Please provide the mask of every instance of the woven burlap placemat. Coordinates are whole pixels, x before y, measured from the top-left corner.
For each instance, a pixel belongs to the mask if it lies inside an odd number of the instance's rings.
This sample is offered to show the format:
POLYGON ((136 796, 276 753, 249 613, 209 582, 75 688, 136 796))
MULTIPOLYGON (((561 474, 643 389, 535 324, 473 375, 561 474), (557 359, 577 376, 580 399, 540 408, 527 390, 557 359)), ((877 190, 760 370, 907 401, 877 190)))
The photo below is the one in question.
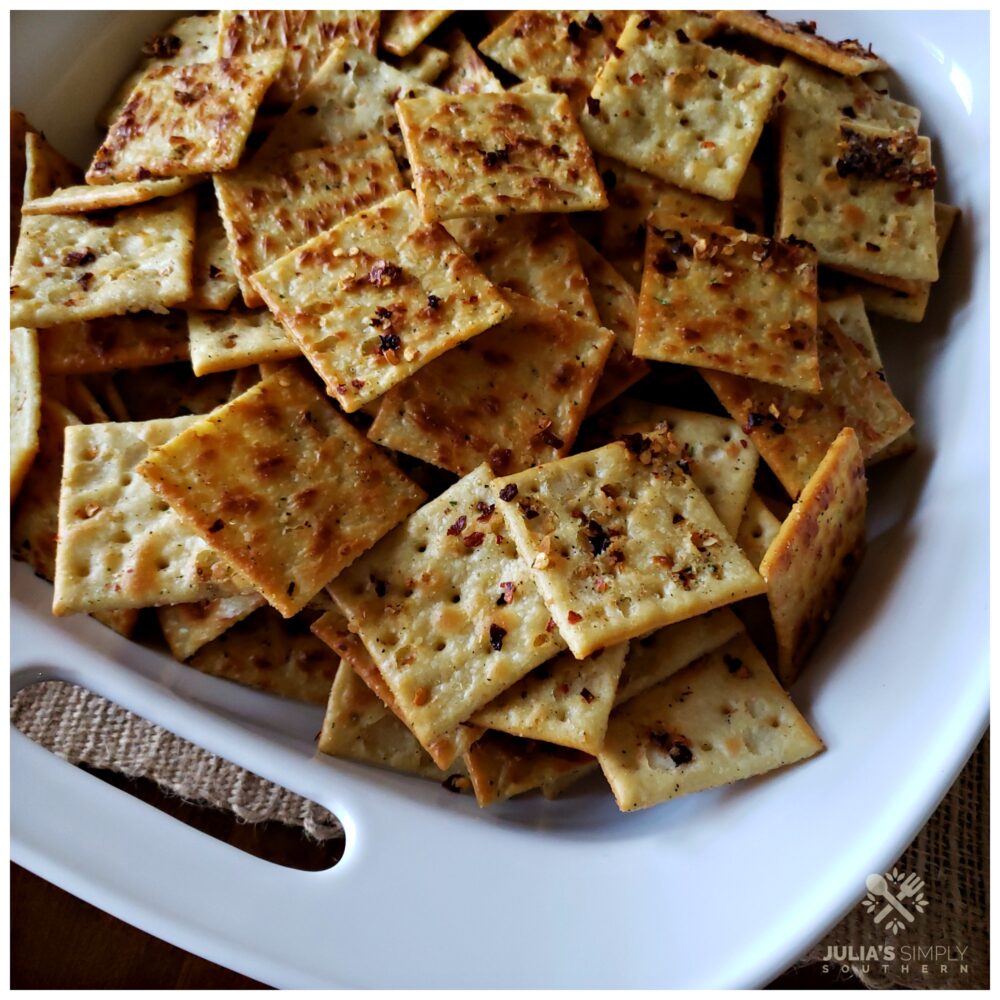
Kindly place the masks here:
MULTIPOLYGON (((817 965, 833 982, 847 968, 872 988, 987 988, 989 979, 988 842, 988 737, 984 739, 943 802, 893 868, 879 876, 912 920, 859 885, 859 903, 824 940, 797 964, 817 965)), ((68 761, 154 781, 165 791, 189 801, 227 809, 245 822, 277 821, 302 828, 309 837, 322 841, 343 835, 338 820, 324 808, 214 755, 76 685, 53 681, 36 684, 17 692, 11 703, 12 723, 25 735, 68 761)))

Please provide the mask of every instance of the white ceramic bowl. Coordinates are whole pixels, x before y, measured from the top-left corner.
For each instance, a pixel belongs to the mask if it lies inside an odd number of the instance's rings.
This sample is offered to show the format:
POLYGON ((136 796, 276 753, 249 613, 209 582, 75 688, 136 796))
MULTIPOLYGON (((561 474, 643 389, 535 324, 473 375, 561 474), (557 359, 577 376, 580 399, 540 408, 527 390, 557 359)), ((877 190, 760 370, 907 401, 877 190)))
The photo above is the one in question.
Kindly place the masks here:
MULTIPOLYGON (((75 681, 335 811, 348 832, 345 859, 329 872, 307 873, 270 865, 205 836, 71 767, 14 733, 11 745, 11 842, 13 859, 71 892, 168 941, 260 980, 284 987, 752 986, 766 982, 794 961, 864 894, 864 877, 892 862, 937 805, 986 725, 988 205, 987 14, 823 13, 813 15, 825 34, 871 41, 899 72, 894 93, 921 106, 943 179, 940 194, 963 209, 926 321, 917 327, 876 322, 891 381, 916 416, 921 451, 873 472, 869 554, 827 638, 793 696, 829 746, 820 758, 774 775, 623 817, 595 784, 552 804, 528 797, 485 812, 436 786, 313 755, 320 712, 212 679, 121 639, 88 619, 51 619, 51 590, 20 564, 12 572, 12 686, 49 677, 75 681)), ((97 143, 90 121, 148 32, 168 22, 169 13, 43 12, 12 15, 12 101, 62 149, 84 162, 97 143)))

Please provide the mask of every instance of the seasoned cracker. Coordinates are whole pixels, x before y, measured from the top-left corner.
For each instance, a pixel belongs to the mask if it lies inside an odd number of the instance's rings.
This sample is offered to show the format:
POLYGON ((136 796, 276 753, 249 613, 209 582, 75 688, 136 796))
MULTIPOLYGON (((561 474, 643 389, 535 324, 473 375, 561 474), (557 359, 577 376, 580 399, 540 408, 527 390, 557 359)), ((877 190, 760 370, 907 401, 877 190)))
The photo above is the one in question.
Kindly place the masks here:
POLYGON ((237 595, 192 603, 166 606, 156 609, 161 630, 173 656, 182 663, 204 646, 216 639, 229 629, 252 613, 266 604, 266 600, 258 594, 237 595))
POLYGON ((777 675, 787 687, 794 681, 833 614, 862 557, 865 548, 866 482, 863 454, 854 430, 848 427, 842 430, 805 486, 789 517, 785 520, 759 567, 768 585, 767 593, 778 644, 777 675))
POLYGON ((759 775, 815 755, 824 746, 775 679, 769 667, 748 638, 742 635, 618 709, 612 716, 604 747, 598 759, 621 811, 645 808, 683 795, 759 775))
POLYGON ((748 501, 744 515, 735 539, 754 566, 759 568, 766 552, 781 527, 782 522, 768 507, 756 492, 752 492, 748 501))
POLYGON ((188 312, 188 325, 192 370, 199 376, 209 373, 243 368, 260 363, 290 360, 301 355, 298 347, 278 321, 267 310, 232 309, 227 312, 188 312))
POLYGON ((854 76, 888 68, 885 61, 855 39, 849 39, 833 42, 817 34, 815 21, 786 22, 759 11, 737 10, 716 12, 716 18, 727 27, 798 55, 847 76, 854 76))
POLYGON ((260 101, 281 68, 283 53, 267 50, 250 56, 174 67, 165 66, 149 70, 138 84, 95 155, 85 178, 90 185, 211 173, 237 166, 260 101))
POLYGON ((563 216, 547 215, 514 215, 492 218, 451 220, 445 226, 471 260, 480 267, 492 283, 593 323, 601 323, 581 262, 574 231, 563 216))
POLYGON ((620 273, 586 241, 578 237, 577 245, 580 258, 598 314, 600 325, 615 333, 615 342, 609 355, 602 375, 592 397, 588 412, 592 413, 605 406, 648 373, 649 365, 643 360, 633 356, 638 300, 632 287, 620 273))
POLYGON ((406 56, 415 50, 453 11, 447 10, 413 11, 386 11, 382 18, 380 44, 385 50, 397 56, 406 56))
POLYGON ((387 394, 368 436, 380 444, 463 475, 487 460, 496 474, 512 472, 567 453, 576 437, 615 337, 611 332, 529 299, 506 292, 511 315, 497 326, 447 353, 387 394))
POLYGON ((219 15, 218 55, 221 60, 242 57, 269 50, 281 50, 284 55, 284 62, 262 102, 267 105, 289 105, 293 103, 324 62, 337 40, 343 38, 359 48, 375 54, 380 17, 377 11, 255 10, 242 11, 221 11, 219 15))
MULTIPOLYGON (((391 690, 385 682, 377 665, 358 636, 351 632, 346 618, 335 609, 324 614, 312 624, 312 632, 327 643, 392 713, 406 726, 406 720, 391 690)), ((483 728, 470 722, 462 722, 453 730, 438 737, 429 743, 427 751, 439 769, 446 770, 476 742, 484 732, 483 728)))
POLYGON ((617 44, 619 53, 612 54, 601 69, 579 121, 593 149, 617 158, 686 189, 724 200, 733 199, 784 78, 784 73, 692 39, 682 27, 663 31, 642 13, 632 14, 617 44))
POLYGON ((936 182, 929 140, 910 130, 892 130, 870 123, 787 108, 782 110, 779 149, 779 195, 777 236, 805 239, 816 247, 821 265, 852 267, 896 277, 934 281, 938 278, 933 188, 936 182))
POLYGON ((718 224, 733 224, 733 208, 731 204, 687 191, 610 157, 599 155, 595 159, 608 196, 609 206, 599 217, 599 249, 637 291, 640 286, 646 234, 646 220, 653 212, 685 216, 701 221, 718 224))
POLYGON ((55 189, 48 196, 38 196, 24 203, 22 210, 27 215, 66 214, 79 214, 124 207, 178 194, 186 190, 200 179, 194 176, 129 182, 101 186, 87 185, 73 185, 55 189))
POLYGON ((25 216, 11 274, 11 321, 16 324, 42 327, 145 310, 163 312, 191 296, 195 208, 192 194, 184 194, 176 198, 123 209, 94 221, 86 216, 25 216))
POLYGON ((845 335, 853 341, 871 367, 878 371, 883 371, 883 364, 872 329, 867 317, 863 300, 860 295, 854 294, 824 300, 819 307, 819 318, 824 322, 830 318, 845 335))
POLYGON ((462 252, 454 240, 440 225, 422 223, 413 194, 406 190, 356 214, 289 253, 252 277, 254 287, 291 335, 342 407, 350 413, 380 396, 442 354, 496 324, 511 312, 500 294, 462 252))
POLYGON ((816 254, 811 248, 671 215, 655 215, 649 220, 634 349, 639 357, 724 371, 809 392, 820 390, 816 341, 817 289, 816 254))
POLYGON ((624 669, 620 678, 614 702, 616 707, 643 693, 743 632, 744 628, 739 618, 728 608, 723 607, 702 615, 669 625, 630 642, 624 669))
POLYGON ((226 310, 233 303, 239 288, 233 258, 214 192, 207 184, 198 190, 198 207, 196 221, 196 240, 192 268, 193 294, 185 306, 190 309, 226 310))
POLYGON ((763 591, 765 584, 743 555, 699 489, 672 456, 666 431, 646 437, 638 433, 596 450, 564 458, 493 482, 492 487, 510 532, 562 636, 579 659, 600 649, 763 591))
POLYGON ((395 107, 396 100, 436 92, 434 88, 385 63, 341 39, 302 93, 283 118, 279 120, 254 158, 257 162, 303 150, 326 146, 334 146, 359 138, 386 138, 397 157, 404 154, 395 107))
POLYGON ((589 770, 593 760, 591 756, 580 751, 490 731, 474 745, 464 758, 478 803, 482 807, 506 800, 529 791, 547 786, 551 789, 557 780, 589 770))
POLYGON ((328 148, 311 149, 259 163, 256 159, 235 171, 213 178, 244 302, 251 307, 264 304, 249 278, 282 256, 360 210, 370 206, 403 189, 397 164, 385 140, 377 136, 367 139, 359 139, 328 148))
POLYGON ((429 45, 421 44, 412 52, 399 61, 399 69, 423 83, 431 84, 440 76, 449 65, 450 61, 448 53, 441 49, 429 45))
POLYGON ((195 652, 187 664, 202 672, 284 697, 314 704, 325 704, 337 670, 338 658, 323 642, 311 634, 307 616, 301 615, 286 621, 273 609, 264 606, 195 652))
POLYGON ((175 437, 198 418, 182 417, 142 422, 93 424, 66 427, 64 464, 59 509, 59 541, 56 555, 54 615, 196 602, 244 590, 230 569, 156 496, 136 470, 150 451, 175 437))
POLYGON ((758 452, 738 423, 723 417, 659 405, 653 405, 636 400, 626 400, 612 411, 610 429, 616 438, 635 433, 650 433, 656 428, 665 426, 670 433, 677 456, 684 461, 687 472, 709 502, 729 534, 735 537, 751 493, 759 459, 758 452))
POLYGON ((568 212, 598 210, 607 207, 607 200, 590 151, 564 94, 515 94, 439 94, 398 101, 397 110, 422 214, 426 220, 489 216, 505 213, 568 212))
POLYGON ((354 429, 298 368, 291 365, 258 384, 238 398, 197 420, 141 463, 139 474, 220 557, 240 570, 286 619, 297 612, 333 577, 419 505, 425 495, 354 429))
POLYGON ((10 421, 10 459, 11 503, 15 499, 39 447, 39 426, 41 418, 42 391, 37 334, 35 330, 24 328, 11 328, 10 333, 9 355, 10 421))
POLYGON ((404 719, 426 749, 563 647, 557 631, 548 628, 549 615, 516 551, 489 490, 490 470, 484 465, 419 510, 330 584, 330 593, 375 662, 404 719))
POLYGON ((540 666, 472 716, 474 722, 489 729, 572 748, 595 755, 602 746, 620 675, 624 665, 628 644, 622 643, 580 661, 567 652, 540 666))
POLYGON ((744 429, 792 499, 797 497, 844 426, 855 428, 866 460, 911 428, 913 420, 854 342, 829 319, 820 326, 818 341, 822 393, 812 395, 718 372, 702 371, 703 376, 731 416, 744 429))
POLYGON ((477 52, 458 29, 454 29, 444 38, 445 50, 449 57, 449 67, 438 81, 438 86, 446 92, 457 94, 467 93, 500 92, 504 89, 501 83, 483 61, 477 52))
POLYGON ((81 175, 79 168, 51 146, 41 134, 34 132, 28 132, 25 138, 26 169, 23 193, 24 202, 28 204, 34 200, 48 197, 58 190, 78 183, 81 175))

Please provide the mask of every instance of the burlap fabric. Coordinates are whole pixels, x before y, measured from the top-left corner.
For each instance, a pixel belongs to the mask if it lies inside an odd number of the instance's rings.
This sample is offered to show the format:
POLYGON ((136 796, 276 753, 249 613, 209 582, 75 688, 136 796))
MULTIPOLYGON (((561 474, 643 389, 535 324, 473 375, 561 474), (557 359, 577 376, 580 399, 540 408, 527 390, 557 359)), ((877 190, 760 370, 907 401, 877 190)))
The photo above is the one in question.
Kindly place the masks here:
MULTIPOLYGON (((926 909, 903 932, 894 934, 860 903, 864 887, 859 886, 859 904, 800 964, 818 964, 833 983, 846 965, 870 987, 985 988, 988 984, 988 738, 983 741, 945 800, 895 866, 899 873, 915 873, 925 884, 926 909)), ((303 828, 308 835, 320 841, 343 835, 337 819, 325 809, 207 752, 80 687, 59 682, 46 682, 21 690, 12 701, 12 723, 23 733, 68 761, 154 780, 161 788, 184 799, 229 810, 246 822, 278 821, 303 828)))

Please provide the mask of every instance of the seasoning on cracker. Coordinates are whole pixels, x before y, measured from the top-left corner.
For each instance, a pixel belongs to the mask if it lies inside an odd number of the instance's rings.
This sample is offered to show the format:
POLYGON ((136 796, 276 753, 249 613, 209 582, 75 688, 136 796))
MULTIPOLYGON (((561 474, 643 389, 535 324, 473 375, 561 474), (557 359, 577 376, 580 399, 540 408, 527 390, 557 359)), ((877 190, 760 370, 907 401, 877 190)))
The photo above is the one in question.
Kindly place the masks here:
POLYGON ((264 362, 276 362, 294 359, 300 355, 299 348, 278 321, 266 310, 237 309, 223 313, 208 311, 188 312, 188 323, 191 363, 195 375, 238 369, 264 362))
POLYGON ((380 43, 385 50, 397 56, 406 56, 415 50, 453 11, 447 10, 413 11, 398 10, 386 12, 383 16, 381 28, 380 43))

